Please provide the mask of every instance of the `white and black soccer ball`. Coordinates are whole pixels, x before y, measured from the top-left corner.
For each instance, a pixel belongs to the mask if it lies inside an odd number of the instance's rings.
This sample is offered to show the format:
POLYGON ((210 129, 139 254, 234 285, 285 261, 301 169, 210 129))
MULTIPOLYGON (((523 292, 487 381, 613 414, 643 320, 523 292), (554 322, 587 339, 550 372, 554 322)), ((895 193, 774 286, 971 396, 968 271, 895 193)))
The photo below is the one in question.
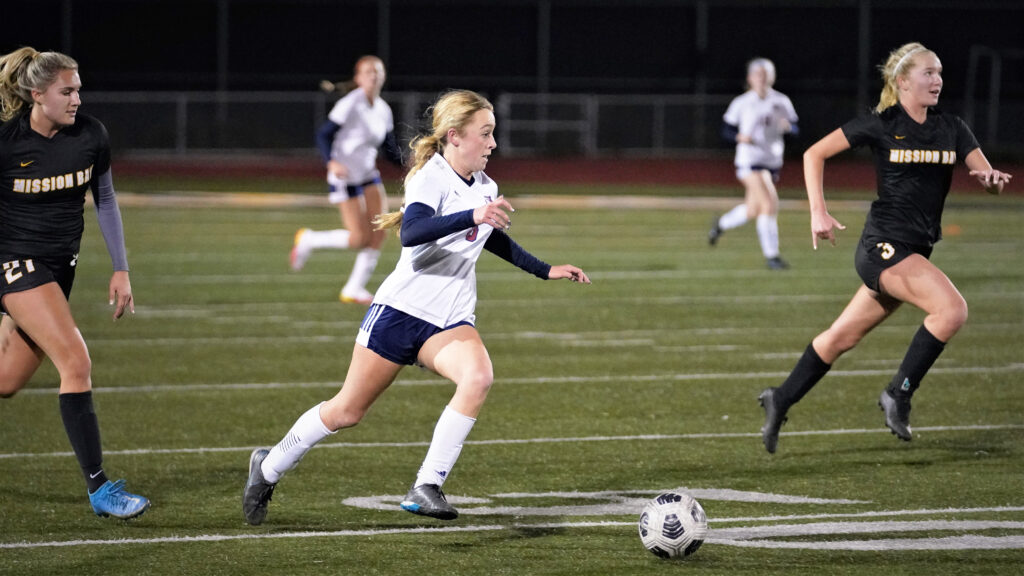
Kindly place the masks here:
POLYGON ((639 533, 644 546, 655 555, 663 558, 686 557, 693 554, 703 543, 708 530, 706 514, 697 500, 682 492, 667 492, 659 495, 646 504, 639 519, 639 533))

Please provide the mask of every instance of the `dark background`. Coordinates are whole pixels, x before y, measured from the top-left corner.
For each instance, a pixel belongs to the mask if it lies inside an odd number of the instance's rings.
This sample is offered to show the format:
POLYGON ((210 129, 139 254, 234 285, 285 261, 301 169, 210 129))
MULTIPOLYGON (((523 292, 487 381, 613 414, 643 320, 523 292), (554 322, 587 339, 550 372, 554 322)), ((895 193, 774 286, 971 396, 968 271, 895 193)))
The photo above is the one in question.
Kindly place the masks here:
MULTIPOLYGON (((0 53, 25 45, 66 52, 78 60, 86 91, 315 91, 319 79, 348 79, 354 61, 360 54, 379 53, 388 67, 388 91, 436 92, 450 87, 471 88, 493 96, 505 92, 547 93, 736 95, 743 90, 744 64, 754 55, 774 59, 780 76, 775 87, 791 97, 814 138, 875 103, 881 86, 876 68, 890 50, 908 41, 920 41, 940 55, 946 71, 942 106, 960 114, 973 104, 965 101, 972 46, 985 47, 1001 55, 999 141, 987 141, 1012 151, 1024 148, 1021 104, 1024 100, 1024 1, 893 1, 675 0, 466 0, 429 2, 420 0, 79 0, 34 0, 2 3, 0 53)), ((991 59, 981 58, 976 68, 974 129, 984 143, 991 59)))

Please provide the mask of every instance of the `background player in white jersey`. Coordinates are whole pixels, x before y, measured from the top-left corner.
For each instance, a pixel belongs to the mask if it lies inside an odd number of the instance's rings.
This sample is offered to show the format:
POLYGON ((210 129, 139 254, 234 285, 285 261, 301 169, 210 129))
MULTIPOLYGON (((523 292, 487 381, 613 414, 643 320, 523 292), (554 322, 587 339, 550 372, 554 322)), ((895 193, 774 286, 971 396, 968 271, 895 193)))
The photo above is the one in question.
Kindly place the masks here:
POLYGON ((736 143, 735 165, 737 177, 745 187, 745 201, 714 221, 708 235, 709 243, 714 246, 724 231, 741 226, 750 220, 755 219, 759 241, 768 266, 772 269, 785 269, 789 266, 780 256, 777 218, 778 196, 775 187, 783 163, 784 135, 798 133, 797 116, 789 97, 772 89, 776 76, 775 67, 769 59, 758 58, 749 62, 747 68, 747 82, 749 90, 732 101, 723 118, 723 136, 727 141, 736 143))
POLYGON ((61 377, 58 396, 62 421, 85 480, 94 513, 129 519, 145 512, 151 504, 147 498, 126 492, 123 480, 109 481, 104 470, 98 421, 92 402, 91 357, 69 307, 84 226, 83 205, 87 189, 92 189, 99 225, 114 268, 108 287, 115 320, 134 307, 121 218, 112 181, 109 139, 105 128, 97 119, 79 112, 81 82, 76 61, 64 54, 25 47, 0 57, 0 261, 3 271, 0 278, 0 396, 6 399, 24 387, 46 358, 50 358, 61 377))
POLYGON ((376 162, 379 148, 383 148, 386 158, 401 166, 402 156, 394 132, 394 123, 391 108, 380 96, 386 76, 383 62, 375 56, 364 56, 357 61, 352 82, 355 88, 339 99, 316 135, 317 145, 326 164, 330 203, 338 205, 344 229, 319 231, 303 228, 296 233, 290 259, 292 270, 301 270, 314 250, 326 248, 358 250, 353 269, 339 296, 342 301, 369 304, 374 296, 365 287, 377 264, 386 232, 373 230, 372 219, 387 210, 387 197, 376 162))
POLYGON ((413 513, 446 520, 457 518, 457 512, 446 500, 441 489, 455 463, 493 382, 493 366, 475 325, 476 262, 484 248, 542 279, 569 279, 574 282, 591 283, 584 271, 572 265, 551 266, 531 256, 508 236, 510 203, 498 194, 497 186, 483 171, 496 144, 494 136, 495 120, 491 103, 472 91, 452 91, 441 96, 432 109, 432 133, 413 141, 414 163, 405 181, 405 203, 402 211, 386 215, 379 220, 382 229, 401 225, 402 254, 394 272, 382 283, 359 331, 345 382, 337 395, 304 413, 275 448, 254 450, 250 458, 249 477, 243 492, 243 512, 248 523, 261 524, 276 483, 317 443, 338 430, 356 425, 405 365, 419 365, 453 381, 457 390, 437 422, 429 449, 417 476, 400 507, 413 513))

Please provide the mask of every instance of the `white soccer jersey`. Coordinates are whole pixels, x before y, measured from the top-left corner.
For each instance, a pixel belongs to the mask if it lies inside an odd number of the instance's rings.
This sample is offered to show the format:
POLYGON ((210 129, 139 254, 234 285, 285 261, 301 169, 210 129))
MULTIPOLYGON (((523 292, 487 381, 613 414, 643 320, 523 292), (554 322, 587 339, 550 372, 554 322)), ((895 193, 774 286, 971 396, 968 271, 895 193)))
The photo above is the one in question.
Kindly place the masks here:
POLYGON ((334 106, 328 116, 329 120, 341 126, 334 138, 331 151, 331 158, 343 164, 348 169, 348 177, 344 182, 328 173, 328 183, 338 186, 359 185, 380 175, 376 165, 378 150, 383 143, 388 132, 394 131, 393 113, 389 105, 381 98, 377 97, 371 105, 362 89, 355 89, 339 100, 334 106))
POLYGON ((791 125, 797 122, 798 118, 790 100, 786 95, 769 88, 765 98, 760 98, 756 92, 751 90, 733 99, 723 117, 726 123, 738 127, 739 134, 751 136, 752 143, 736 142, 735 166, 741 168, 757 166, 774 169, 781 168, 783 161, 784 144, 782 132, 779 125, 782 119, 787 119, 791 125))
MULTIPOLYGON (((482 224, 421 245, 403 248, 395 269, 384 281, 376 292, 374 303, 387 305, 442 328, 462 321, 475 322, 476 286, 475 265, 493 228, 489 225, 482 224)), ((467 210, 475 209, 497 199, 498 187, 483 171, 474 173, 472 186, 468 186, 440 154, 435 154, 413 177, 406 187, 405 206, 422 203, 434 209, 437 216, 444 216, 467 210)))

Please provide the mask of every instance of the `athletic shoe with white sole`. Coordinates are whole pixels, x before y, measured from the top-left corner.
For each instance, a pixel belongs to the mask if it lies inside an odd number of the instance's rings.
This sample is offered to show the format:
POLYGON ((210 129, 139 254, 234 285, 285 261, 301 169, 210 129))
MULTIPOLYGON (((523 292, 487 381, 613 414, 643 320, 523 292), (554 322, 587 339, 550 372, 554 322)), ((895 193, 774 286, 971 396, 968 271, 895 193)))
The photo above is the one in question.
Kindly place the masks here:
POLYGON ((343 289, 339 294, 339 300, 343 303, 352 303, 370 307, 373 301, 374 295, 365 289, 349 292, 343 289))
POLYGON ((882 391, 878 403, 885 416, 885 424, 891 431, 895 435, 900 439, 906 441, 911 441, 912 437, 912 432, 909 423, 909 414, 911 410, 911 405, 909 399, 898 399, 892 396, 887 389, 882 391))
POLYGON ((298 271, 302 269, 312 253, 312 249, 303 245, 302 238, 306 233, 312 230, 308 228, 301 228, 295 234, 293 242, 293 247, 290 253, 290 266, 293 271, 298 271))
POLYGON ((150 506, 150 502, 147 498, 127 492, 124 488, 125 480, 121 479, 114 482, 108 480, 94 492, 89 494, 90 503, 96 515, 103 517, 111 516, 122 519, 134 518, 144 513, 150 506))
POLYGON ((247 523, 251 525, 260 525, 266 517, 268 504, 271 499, 276 484, 266 482, 261 469, 261 464, 269 453, 269 449, 261 448, 253 451, 250 456, 249 475, 243 491, 242 508, 247 523))
POLYGON ((412 513, 442 520, 451 520, 458 517, 458 511, 449 504, 439 486, 435 484, 423 484, 410 489, 405 498, 401 503, 401 508, 412 513))

